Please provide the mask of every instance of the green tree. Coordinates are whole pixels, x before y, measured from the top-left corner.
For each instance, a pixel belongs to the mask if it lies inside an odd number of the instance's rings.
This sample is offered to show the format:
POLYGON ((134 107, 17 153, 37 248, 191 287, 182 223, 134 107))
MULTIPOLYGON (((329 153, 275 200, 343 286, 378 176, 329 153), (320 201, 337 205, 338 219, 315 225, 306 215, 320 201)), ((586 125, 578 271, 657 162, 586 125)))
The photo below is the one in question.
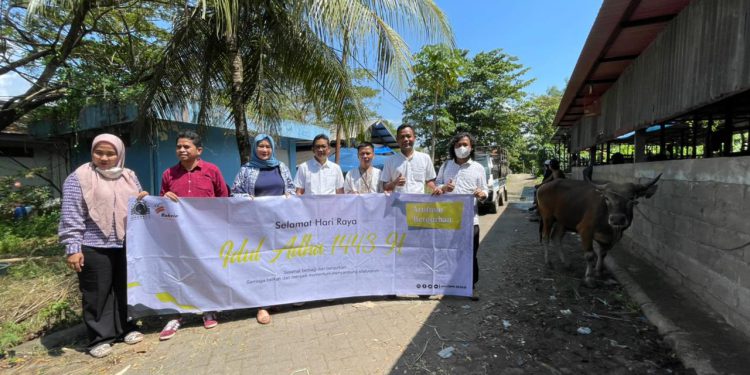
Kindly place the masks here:
POLYGON ((0 75, 17 74, 31 84, 24 93, 10 98, 0 105, 0 131, 31 113, 39 117, 51 117, 67 124, 76 119, 82 105, 99 101, 128 101, 137 96, 140 79, 161 47, 168 33, 154 22, 163 16, 164 8, 157 2, 143 2, 45 1, 0 1, 0 75))
POLYGON ((534 79, 524 79, 529 69, 519 63, 517 58, 497 49, 487 52, 481 52, 472 58, 460 83, 451 98, 449 109, 453 115, 458 127, 475 135, 479 144, 486 146, 499 146, 511 151, 521 138, 521 126, 523 122, 523 114, 520 110, 523 106, 526 94, 524 90, 534 79))
POLYGON ((284 88, 297 87, 321 117, 332 119, 344 129, 362 125, 366 115, 357 91, 351 84, 352 77, 347 64, 348 58, 374 59, 378 77, 401 82, 408 76, 410 65, 408 48, 396 30, 400 28, 437 40, 450 40, 450 29, 444 16, 431 0, 369 1, 334 1, 312 0, 289 2, 279 0, 257 1, 216 0, 201 2, 201 8, 192 10, 178 20, 168 49, 154 71, 158 79, 153 81, 140 107, 153 112, 143 114, 142 119, 168 116, 170 110, 184 106, 194 91, 199 94, 202 113, 222 98, 228 102, 242 161, 249 159, 248 134, 245 116, 249 112, 261 131, 275 133, 285 96, 284 88), (333 46, 341 46, 341 55, 337 55, 333 46))
MULTIPOLYGON (((210 0, 193 3, 142 0, 100 4, 90 0, 30 0, 13 25, 3 23, 3 35, 9 30, 17 32, 13 39, 3 39, 3 56, 9 62, 0 73, 12 71, 38 72, 30 91, 7 102, 0 110, 0 130, 25 115, 67 96, 69 77, 80 74, 76 52, 86 45, 100 43, 103 47, 113 42, 103 34, 124 39, 114 44, 117 48, 125 46, 132 57, 146 51, 140 59, 131 59, 137 68, 125 76, 117 69, 109 71, 93 64, 91 71, 110 79, 95 77, 88 82, 106 82, 113 87, 135 88, 133 94, 123 99, 137 97, 140 111, 135 132, 142 134, 158 131, 159 119, 170 119, 197 101, 199 129, 223 116, 212 116, 218 106, 228 108, 229 118, 233 123, 242 161, 249 159, 247 116, 253 119, 261 131, 276 133, 282 107, 290 87, 314 106, 319 118, 340 119, 354 125, 362 123, 365 113, 351 81, 352 76, 343 61, 348 57, 374 62, 376 75, 400 85, 407 81, 411 67, 410 52, 398 32, 405 32, 432 42, 452 41, 450 28, 445 17, 432 0, 366 1, 342 1, 308 0, 290 2, 279 0, 210 0), (40 29, 47 39, 27 44, 47 47, 5 53, 13 42, 36 34, 40 29), (129 20, 101 35, 96 33, 103 18, 129 20), (151 34, 145 31, 135 44, 130 36, 138 33, 144 24, 157 25, 151 34), (141 12, 144 16, 138 21, 131 12, 141 12), (21 18, 26 20, 25 28, 34 32, 21 30, 21 18), (72 69, 67 75, 61 73, 64 67, 72 69), (37 27, 35 22, 52 24, 37 27), (162 38, 160 32, 169 34, 169 38, 162 38)), ((92 55, 102 58, 113 56, 126 60, 127 56, 100 51, 92 55)), ((67 103, 71 113, 80 102, 67 103)))
MULTIPOLYGON (((435 111, 434 98, 429 88, 420 87, 420 82, 415 82, 404 107, 404 122, 419 126, 428 122, 432 117, 438 124, 437 131, 424 127, 420 133, 420 140, 440 145, 436 151, 438 159, 447 154, 446 145, 453 134, 458 131, 466 131, 472 133, 477 139, 479 145, 501 147, 505 148, 511 157, 517 157, 524 145, 520 127, 525 122, 524 100, 526 95, 524 90, 532 81, 523 78, 529 69, 518 63, 517 58, 506 54, 500 49, 481 53, 466 61, 455 86, 450 87, 445 94, 446 102, 435 111)), ((460 56, 465 56, 466 51, 462 51, 460 56)))
POLYGON ((342 138, 348 141, 353 138, 361 138, 362 134, 373 121, 377 114, 374 109, 376 105, 373 101, 376 98, 380 91, 371 87, 367 82, 373 73, 365 69, 352 69, 352 74, 354 94, 353 102, 347 102, 337 119, 334 122, 336 138, 335 153, 335 162, 340 163, 340 151, 342 138))
POLYGON ((47 206, 48 201, 53 197, 50 186, 42 186, 27 184, 26 182, 35 177, 44 176, 46 171, 45 168, 32 168, 26 170, 17 172, 13 174, 5 176, 0 176, 0 226, 11 219, 16 204, 21 204, 25 206, 32 206, 38 211, 47 206))
POLYGON ((299 3, 287 4, 281 1, 202 2, 207 9, 193 8, 178 16, 169 42, 159 60, 151 70, 152 79, 147 82, 146 89, 139 103, 140 113, 136 125, 141 133, 147 132, 150 124, 161 124, 155 119, 168 118, 195 102, 199 104, 198 115, 199 131, 217 118, 209 116, 217 105, 228 107, 229 117, 234 124, 236 140, 242 163, 249 160, 251 151, 249 142, 248 115, 257 125, 256 131, 277 134, 287 88, 294 87, 297 95, 304 95, 314 107, 330 113, 340 109, 345 99, 353 96, 349 75, 341 65, 337 55, 318 38, 305 18, 299 3), (226 20, 227 13, 233 16, 226 20))
POLYGON ((423 128, 428 122, 424 116, 426 112, 426 99, 429 98, 430 102, 431 126, 428 132, 421 131, 420 134, 427 133, 433 135, 429 137, 431 157, 434 161, 437 137, 442 133, 450 132, 453 124, 453 119, 447 109, 445 98, 451 90, 458 86, 459 79, 467 62, 465 56, 468 51, 455 49, 444 45, 427 45, 415 57, 416 61, 414 67, 415 75, 410 92, 414 100, 407 99, 405 106, 413 116, 408 116, 408 123, 423 128))
POLYGON ((524 134, 526 143, 525 152, 522 153, 521 160, 529 166, 534 165, 541 166, 544 160, 553 157, 560 157, 554 154, 554 148, 551 142, 556 130, 553 125, 554 119, 562 97, 562 91, 554 86, 547 90, 545 94, 532 97, 525 106, 525 121, 522 129, 524 134))

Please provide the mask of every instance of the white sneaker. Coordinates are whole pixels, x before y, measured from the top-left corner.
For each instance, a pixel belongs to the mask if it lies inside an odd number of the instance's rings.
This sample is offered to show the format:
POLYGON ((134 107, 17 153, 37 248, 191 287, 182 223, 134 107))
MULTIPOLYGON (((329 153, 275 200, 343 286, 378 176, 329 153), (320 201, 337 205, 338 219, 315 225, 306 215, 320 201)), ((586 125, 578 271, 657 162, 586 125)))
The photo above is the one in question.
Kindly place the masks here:
POLYGON ((100 344, 89 350, 89 354, 93 357, 96 358, 100 358, 108 356, 112 352, 112 348, 110 344, 106 343, 102 344, 100 344))
POLYGON ((144 339, 144 335, 138 331, 131 331, 124 337, 123 341, 127 344, 132 345, 140 342, 144 339))

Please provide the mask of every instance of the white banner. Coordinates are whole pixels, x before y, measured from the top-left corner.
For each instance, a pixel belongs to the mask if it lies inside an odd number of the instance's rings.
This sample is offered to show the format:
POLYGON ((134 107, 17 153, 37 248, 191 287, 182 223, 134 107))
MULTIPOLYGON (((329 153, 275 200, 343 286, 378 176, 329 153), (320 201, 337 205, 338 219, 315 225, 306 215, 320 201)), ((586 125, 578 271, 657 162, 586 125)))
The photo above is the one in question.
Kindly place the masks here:
POLYGON ((316 300, 375 295, 438 294, 468 296, 472 294, 473 197, 469 195, 445 195, 440 197, 406 194, 371 194, 362 195, 308 196, 240 198, 183 198, 176 203, 162 197, 147 197, 140 203, 131 201, 127 235, 128 299, 135 316, 158 313, 213 311, 275 305, 316 300))

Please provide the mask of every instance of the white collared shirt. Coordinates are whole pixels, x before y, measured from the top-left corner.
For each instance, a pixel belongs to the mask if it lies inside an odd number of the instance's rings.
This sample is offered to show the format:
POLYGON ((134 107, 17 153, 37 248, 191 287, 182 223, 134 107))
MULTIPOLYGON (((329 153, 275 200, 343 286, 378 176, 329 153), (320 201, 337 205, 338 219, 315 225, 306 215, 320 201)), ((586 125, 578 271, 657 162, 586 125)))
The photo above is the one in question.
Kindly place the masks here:
POLYGON ((380 176, 380 180, 387 183, 398 179, 399 175, 405 177, 407 183, 403 186, 396 186, 393 192, 406 193, 421 194, 425 193, 425 183, 436 178, 435 170, 430 156, 422 152, 414 151, 410 159, 403 155, 403 153, 398 153, 388 158, 384 164, 384 168, 380 176))
POLYGON ((304 189, 304 194, 325 195, 336 194, 336 190, 344 187, 344 180, 342 172, 338 165, 328 160, 322 165, 314 158, 298 166, 297 172, 294 182, 296 188, 304 189))
POLYGON ((377 168, 372 167, 362 176, 359 166, 350 170, 347 174, 345 179, 344 188, 345 193, 349 194, 350 193, 377 193, 382 192, 380 181, 380 175, 381 171, 377 168))
MULTIPOLYGON (((478 187, 487 197, 488 193, 487 180, 484 168, 482 165, 470 159, 466 162, 460 165, 453 160, 447 160, 441 167, 435 182, 440 186, 445 185, 450 181, 454 186, 454 190, 448 194, 473 194, 478 187)), ((474 202, 474 224, 478 226, 479 222, 477 200, 475 197, 474 202)))

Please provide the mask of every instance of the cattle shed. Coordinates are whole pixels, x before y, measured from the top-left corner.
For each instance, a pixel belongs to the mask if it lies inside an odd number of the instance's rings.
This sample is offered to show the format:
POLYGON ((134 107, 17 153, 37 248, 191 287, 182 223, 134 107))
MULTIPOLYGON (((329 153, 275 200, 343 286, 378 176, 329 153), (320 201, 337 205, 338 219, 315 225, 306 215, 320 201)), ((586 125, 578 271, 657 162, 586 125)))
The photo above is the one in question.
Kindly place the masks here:
POLYGON ((639 182, 662 174, 657 193, 637 206, 632 225, 617 250, 642 258, 662 271, 672 283, 694 294, 740 331, 750 336, 750 153, 748 146, 750 117, 750 0, 604 0, 566 88, 554 122, 557 129, 554 138, 562 158, 575 178, 580 178, 583 165, 594 164, 594 179, 621 182, 639 182))

